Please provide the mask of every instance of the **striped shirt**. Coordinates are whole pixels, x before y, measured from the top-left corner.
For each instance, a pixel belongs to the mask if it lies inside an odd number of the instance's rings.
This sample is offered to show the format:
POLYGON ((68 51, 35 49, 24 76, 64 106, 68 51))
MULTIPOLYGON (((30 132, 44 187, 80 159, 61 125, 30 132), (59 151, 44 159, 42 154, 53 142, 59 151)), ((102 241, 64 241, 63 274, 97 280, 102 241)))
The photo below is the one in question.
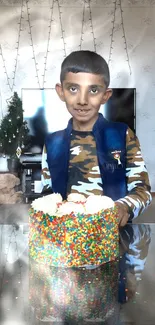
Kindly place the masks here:
MULTIPOLYGON (((73 130, 71 135, 69 164, 68 173, 67 193, 77 193, 84 194, 86 197, 91 194, 104 195, 96 151, 96 143, 92 132, 82 132, 73 130)), ((127 205, 133 213, 133 217, 137 217, 150 204, 151 200, 150 187, 148 175, 145 164, 142 157, 141 150, 138 138, 136 136, 129 127, 126 134, 126 168, 127 190, 128 194, 117 201, 127 205)), ((44 147, 42 157, 42 181, 44 189, 52 188, 52 182, 47 162, 46 148, 44 147)))

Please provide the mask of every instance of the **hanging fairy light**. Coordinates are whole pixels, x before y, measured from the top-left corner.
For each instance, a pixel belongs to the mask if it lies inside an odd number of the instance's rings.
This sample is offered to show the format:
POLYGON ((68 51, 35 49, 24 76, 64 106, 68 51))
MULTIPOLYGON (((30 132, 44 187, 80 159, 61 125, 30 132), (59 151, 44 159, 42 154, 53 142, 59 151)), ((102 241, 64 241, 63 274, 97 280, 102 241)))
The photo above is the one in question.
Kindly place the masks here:
MULTIPOLYGON (((29 34, 31 43, 30 45, 32 48, 33 55, 32 59, 34 60, 36 75, 37 80, 39 88, 41 88, 41 84, 39 76, 38 61, 37 63, 36 56, 34 46, 32 31, 31 20, 31 16, 29 4, 29 0, 26 0, 27 18, 27 20, 29 28, 29 34)), ((43 77, 42 84, 42 88, 44 88, 44 84, 46 83, 45 79, 45 75, 47 70, 47 60, 49 51, 49 47, 51 35, 51 28, 53 20, 53 13, 54 5, 55 1, 53 0, 53 2, 50 8, 50 12, 49 27, 48 25, 49 30, 48 32, 47 47, 46 52, 44 58, 45 59, 44 64, 44 69, 42 77, 43 77)))
POLYGON ((62 15, 61 17, 62 14, 61 7, 59 3, 59 0, 55 0, 57 1, 59 16, 60 25, 61 31, 61 36, 62 34, 61 38, 63 42, 63 46, 64 56, 65 58, 67 54, 66 52, 66 47, 65 38, 64 34, 65 36, 65 31, 63 27, 62 20, 62 15))
POLYGON ((5 60, 2 49, 2 45, 0 45, 0 55, 2 59, 3 63, 4 72, 6 76, 7 81, 7 85, 8 85, 11 92, 13 91, 15 85, 15 81, 17 69, 18 62, 19 50, 20 40, 22 28, 21 28, 23 16, 23 12, 24 0, 22 0, 21 3, 21 11, 20 18, 18 23, 19 25, 18 34, 18 38, 16 44, 17 44, 15 50, 16 48, 16 53, 15 64, 13 70, 12 84, 11 85, 10 79, 8 75, 7 69, 6 65, 5 60))
POLYGON ((82 48, 83 37, 84 31, 83 32, 84 28, 85 14, 85 0, 84 1, 83 11, 82 18, 82 22, 81 31, 80 44, 79 46, 81 51, 82 48))
POLYGON ((53 19, 53 15, 54 5, 55 1, 53 0, 52 6, 51 6, 50 10, 50 14, 49 27, 48 25, 49 29, 47 43, 47 47, 45 56, 44 69, 43 77, 42 88, 44 88, 44 84, 46 83, 45 79, 45 75, 47 70, 47 60, 49 51, 49 47, 51 35, 51 30, 53 19))
POLYGON ((86 4, 87 4, 87 8, 89 12, 89 19, 90 25, 90 29, 92 36, 93 40, 94 50, 96 53, 96 39, 94 33, 94 29, 93 25, 92 14, 90 0, 87 0, 88 1, 84 0, 83 10, 82 19, 81 35, 80 38, 80 43, 79 47, 81 51, 82 47, 82 45, 84 32, 85 18, 86 8, 86 4))
POLYGON ((110 37, 111 37, 110 42, 110 49, 109 53, 108 66, 111 60, 113 47, 114 39, 114 34, 115 24, 116 14, 116 10, 117 0, 115 0, 114 3, 114 9, 112 23, 112 31, 110 37))
POLYGON ((130 73, 131 76, 132 73, 130 63, 127 44, 126 38, 124 25, 123 14, 122 5, 121 0, 119 0, 119 3, 121 15, 121 22, 123 34, 122 38, 124 39, 124 48, 126 52, 127 60, 130 73))
POLYGON ((39 88, 41 88, 40 83, 38 71, 39 71, 37 64, 38 66, 38 64, 36 60, 36 56, 35 53, 33 40, 32 33, 32 28, 30 19, 30 15, 29 0, 26 0, 26 5, 27 15, 27 19, 29 30, 30 39, 31 43, 30 45, 32 48, 33 56, 32 58, 34 61, 36 73, 36 76, 39 88))
POLYGON ((115 28, 116 14, 117 6, 118 4, 118 9, 120 10, 121 20, 121 24, 123 36, 122 37, 124 40, 124 48, 126 53, 128 65, 130 74, 130 76, 132 72, 131 69, 129 57, 127 44, 125 32, 123 16, 123 13, 121 0, 115 0, 114 3, 114 7, 112 23, 112 31, 110 37, 111 37, 110 42, 110 49, 109 54, 108 65, 110 62, 112 57, 112 53, 114 40, 114 32, 115 28))
POLYGON ((0 44, 0 55, 2 59, 3 63, 4 72, 6 76, 7 82, 8 87, 9 85, 10 90, 12 90, 10 83, 10 79, 8 75, 7 70, 5 63, 5 60, 3 54, 2 47, 0 44))
POLYGON ((94 30, 93 26, 92 13, 91 9, 90 0, 88 0, 88 5, 89 13, 90 19, 89 17, 91 31, 93 39, 94 49, 95 53, 96 51, 96 39, 94 35, 94 30))

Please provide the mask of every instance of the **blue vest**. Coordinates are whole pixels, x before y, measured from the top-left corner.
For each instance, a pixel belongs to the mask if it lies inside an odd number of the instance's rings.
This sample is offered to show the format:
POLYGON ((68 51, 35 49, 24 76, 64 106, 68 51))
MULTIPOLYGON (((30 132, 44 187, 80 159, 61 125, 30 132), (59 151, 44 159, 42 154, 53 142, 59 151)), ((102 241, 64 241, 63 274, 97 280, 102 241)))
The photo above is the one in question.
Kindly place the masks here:
MULTIPOLYGON (((124 197, 127 193, 126 174, 126 132, 128 127, 126 124, 113 122, 108 122, 99 112, 99 117, 94 126, 92 131, 96 142, 96 148, 99 166, 102 182, 104 194, 110 197, 114 200, 124 197), (121 164, 119 164, 117 159, 115 159, 114 151, 119 152, 121 164)), ((66 129, 47 135, 45 143, 47 152, 47 160, 52 181, 52 191, 56 193, 60 193, 64 199, 66 199, 67 193, 68 169, 69 165, 70 149, 70 137, 72 130, 72 120, 71 118, 66 129)))

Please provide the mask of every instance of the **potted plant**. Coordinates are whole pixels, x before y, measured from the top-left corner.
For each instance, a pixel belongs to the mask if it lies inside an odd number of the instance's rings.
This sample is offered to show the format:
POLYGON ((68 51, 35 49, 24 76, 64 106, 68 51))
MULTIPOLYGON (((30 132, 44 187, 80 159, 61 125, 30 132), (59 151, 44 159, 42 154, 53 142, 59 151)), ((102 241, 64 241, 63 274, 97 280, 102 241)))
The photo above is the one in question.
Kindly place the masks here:
POLYGON ((4 117, 1 122, 0 129, 0 151, 2 155, 8 156, 8 168, 10 172, 14 173, 18 173, 20 165, 20 156, 25 147, 28 143, 29 139, 28 132, 29 134, 29 130, 27 126, 27 122, 23 120, 23 115, 22 102, 17 93, 15 91, 12 97, 8 103, 8 111, 6 115, 4 117))

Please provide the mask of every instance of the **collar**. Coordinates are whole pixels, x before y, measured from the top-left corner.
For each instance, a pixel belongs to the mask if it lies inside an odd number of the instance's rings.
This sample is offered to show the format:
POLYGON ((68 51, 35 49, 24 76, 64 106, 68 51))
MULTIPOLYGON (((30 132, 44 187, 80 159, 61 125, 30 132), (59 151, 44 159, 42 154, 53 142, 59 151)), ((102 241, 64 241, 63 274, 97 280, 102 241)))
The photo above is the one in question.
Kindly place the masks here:
MULTIPOLYGON (((100 129, 104 127, 104 125, 108 123, 108 122, 103 116, 100 112, 98 115, 98 118, 94 125, 92 130, 93 134, 96 133, 98 133, 100 129)), ((68 137, 71 133, 73 128, 73 118, 71 118, 68 123, 66 130, 68 137)))

